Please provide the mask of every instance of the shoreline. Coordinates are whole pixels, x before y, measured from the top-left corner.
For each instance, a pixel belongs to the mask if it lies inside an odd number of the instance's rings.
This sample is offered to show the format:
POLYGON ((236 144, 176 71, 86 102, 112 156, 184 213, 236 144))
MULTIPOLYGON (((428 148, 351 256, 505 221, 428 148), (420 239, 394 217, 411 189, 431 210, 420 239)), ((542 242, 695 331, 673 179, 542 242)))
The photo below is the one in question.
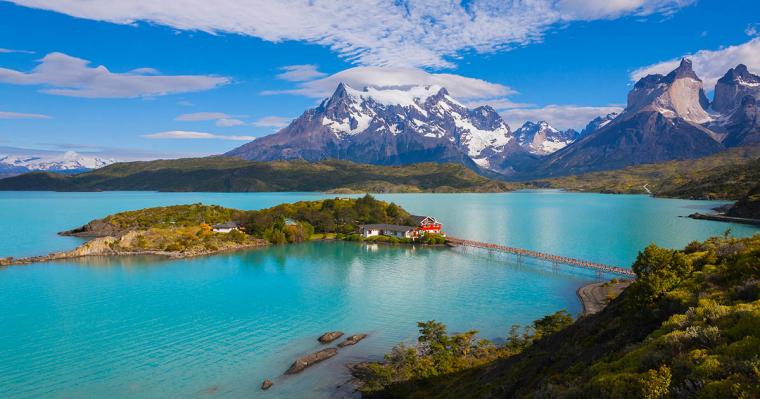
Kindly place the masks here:
POLYGON ((743 224, 749 225, 760 226, 760 219, 755 219, 736 217, 728 216, 721 214, 710 214, 695 213, 688 215, 689 218, 697 220, 709 220, 714 221, 734 223, 743 224))
POLYGON ((576 290, 576 294, 582 305, 582 311, 581 316, 588 316, 599 312, 605 308, 610 301, 619 295, 626 288, 632 283, 632 280, 621 280, 617 282, 607 281, 591 283, 580 287, 576 290))
POLYGON ((192 258, 206 256, 210 256, 249 249, 267 247, 271 245, 263 240, 246 244, 239 244, 233 247, 222 248, 215 251, 205 251, 184 253, 182 252, 160 251, 120 251, 111 249, 110 244, 118 241, 118 238, 110 237, 101 237, 88 241, 72 250, 61 252, 54 252, 47 255, 31 256, 19 258, 11 257, 0 258, 0 267, 27 265, 37 263, 42 263, 61 260, 66 260, 90 257, 121 257, 144 256, 154 256, 166 258, 171 260, 192 258))

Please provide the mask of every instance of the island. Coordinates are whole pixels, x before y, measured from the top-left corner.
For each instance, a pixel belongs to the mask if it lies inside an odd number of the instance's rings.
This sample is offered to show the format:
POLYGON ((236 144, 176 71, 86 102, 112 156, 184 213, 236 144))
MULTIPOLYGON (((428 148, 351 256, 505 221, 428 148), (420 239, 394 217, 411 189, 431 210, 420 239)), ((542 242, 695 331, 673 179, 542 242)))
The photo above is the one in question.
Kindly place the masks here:
POLYGON ((152 255, 173 258, 185 258, 260 247, 326 239, 394 244, 441 245, 445 240, 440 224, 434 217, 412 215, 397 204, 378 200, 369 194, 359 198, 338 198, 282 204, 274 207, 260 210, 238 210, 215 205, 193 204, 150 208, 123 212, 92 221, 80 227, 59 233, 60 235, 81 237, 91 239, 74 250, 24 258, 0 258, 0 266, 24 264, 92 256, 119 256, 152 255))

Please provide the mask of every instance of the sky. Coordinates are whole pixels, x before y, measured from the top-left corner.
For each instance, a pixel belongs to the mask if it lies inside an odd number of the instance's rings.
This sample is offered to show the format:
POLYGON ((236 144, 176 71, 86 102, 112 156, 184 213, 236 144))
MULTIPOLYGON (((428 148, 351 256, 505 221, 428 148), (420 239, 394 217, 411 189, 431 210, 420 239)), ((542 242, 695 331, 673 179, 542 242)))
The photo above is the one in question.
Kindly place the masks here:
POLYGON ((559 129, 582 128, 591 118, 624 108, 627 94, 635 80, 649 73, 668 73, 684 55, 690 57, 709 94, 727 69, 743 62, 755 73, 760 74, 760 2, 753 0, 718 1, 698 0, 355 0, 348 1, 296 0, 173 0, 0 0, 0 153, 73 151, 121 160, 167 158, 219 154, 279 129, 330 94, 340 81, 355 87, 443 84, 460 101, 471 106, 489 104, 498 110, 514 130, 527 120, 545 120, 559 129))

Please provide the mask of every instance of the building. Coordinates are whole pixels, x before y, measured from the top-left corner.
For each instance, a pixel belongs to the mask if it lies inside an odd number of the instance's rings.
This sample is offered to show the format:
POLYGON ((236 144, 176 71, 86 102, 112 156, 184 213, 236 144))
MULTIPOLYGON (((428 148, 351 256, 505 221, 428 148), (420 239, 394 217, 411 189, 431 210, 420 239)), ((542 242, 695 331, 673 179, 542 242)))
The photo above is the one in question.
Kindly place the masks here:
POLYGON ((418 234, 423 234, 427 233, 434 234, 442 234, 442 224, 437 221, 438 220, 431 216, 426 216, 412 215, 411 218, 415 223, 418 230, 418 234))
POLYGON ((213 226, 213 231, 219 233, 224 233, 226 234, 231 232, 234 230, 239 230, 240 227, 238 223, 230 221, 225 223, 217 224, 213 226))
POLYGON ((424 216, 412 215, 410 219, 414 222, 414 226, 408 226, 384 224, 373 224, 360 226, 360 234, 365 238, 382 235, 400 238, 410 238, 414 239, 425 234, 439 234, 443 235, 442 230, 442 225, 434 217, 428 216, 424 216))
POLYGON ((399 238, 411 238, 415 237, 417 228, 413 226, 407 226, 384 224, 370 224, 360 226, 360 233, 365 238, 382 235, 387 236, 391 236, 399 238))

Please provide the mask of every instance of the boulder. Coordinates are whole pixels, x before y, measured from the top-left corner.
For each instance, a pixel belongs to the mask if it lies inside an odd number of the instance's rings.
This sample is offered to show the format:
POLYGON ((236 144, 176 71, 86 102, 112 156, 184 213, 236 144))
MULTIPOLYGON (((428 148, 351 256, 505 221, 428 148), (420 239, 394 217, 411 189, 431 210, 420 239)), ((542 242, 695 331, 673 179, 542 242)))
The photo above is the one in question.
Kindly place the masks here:
POLYGON ((338 351, 334 348, 327 348, 297 359, 284 374, 296 374, 313 365, 337 355, 338 351))
POLYGON ((271 380, 267 379, 265 380, 264 380, 261 386, 261 390, 267 390, 273 386, 273 382, 271 380))
POLYGON ((327 344, 332 342, 344 335, 344 333, 339 331, 332 331, 334 332, 329 332, 325 333, 318 338, 318 341, 323 344, 327 344))
POLYGON ((367 334, 357 334, 349 336, 345 341, 344 341, 338 344, 338 347, 342 348, 348 346, 354 345, 360 341, 367 337, 367 334))

